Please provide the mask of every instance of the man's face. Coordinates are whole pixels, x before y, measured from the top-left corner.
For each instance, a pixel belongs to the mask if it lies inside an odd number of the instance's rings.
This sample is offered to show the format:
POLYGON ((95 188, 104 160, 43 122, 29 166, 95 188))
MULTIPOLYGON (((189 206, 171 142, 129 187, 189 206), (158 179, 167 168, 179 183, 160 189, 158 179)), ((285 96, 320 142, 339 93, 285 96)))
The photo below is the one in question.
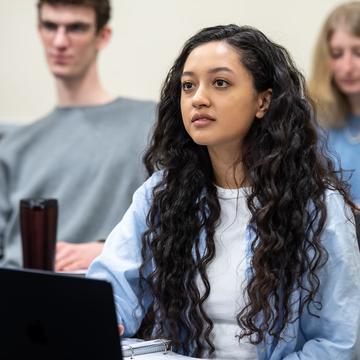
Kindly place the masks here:
POLYGON ((55 77, 64 80, 73 80, 83 77, 91 66, 95 63, 98 50, 100 49, 104 40, 101 35, 101 29, 99 33, 96 32, 96 19, 94 10, 92 8, 75 5, 60 5, 52 6, 48 4, 44 4, 40 9, 39 18, 39 33, 43 43, 49 68, 55 77))

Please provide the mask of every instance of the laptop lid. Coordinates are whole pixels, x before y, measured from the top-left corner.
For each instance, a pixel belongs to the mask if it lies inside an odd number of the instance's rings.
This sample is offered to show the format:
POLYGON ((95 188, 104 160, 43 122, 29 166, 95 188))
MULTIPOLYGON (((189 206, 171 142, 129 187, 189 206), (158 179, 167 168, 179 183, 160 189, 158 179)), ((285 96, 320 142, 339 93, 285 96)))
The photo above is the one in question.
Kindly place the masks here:
POLYGON ((112 360, 122 360, 120 338, 118 334, 112 288, 110 283, 100 280, 91 279, 40 271, 0 269, 0 359, 24 359, 69 360, 76 359, 97 360, 101 359, 112 360))

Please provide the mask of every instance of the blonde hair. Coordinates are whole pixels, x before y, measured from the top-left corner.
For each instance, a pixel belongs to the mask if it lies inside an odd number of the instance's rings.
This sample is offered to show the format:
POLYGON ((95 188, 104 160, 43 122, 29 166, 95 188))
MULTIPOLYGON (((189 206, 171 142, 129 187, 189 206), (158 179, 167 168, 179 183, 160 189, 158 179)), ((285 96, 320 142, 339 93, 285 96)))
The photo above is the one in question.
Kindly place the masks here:
POLYGON ((348 31, 355 36, 360 37, 360 1, 354 1, 345 3, 335 8, 328 16, 321 29, 314 52, 311 75, 309 81, 309 87, 310 93, 315 103, 319 117, 319 121, 326 127, 340 127, 344 125, 350 112, 350 106, 346 96, 341 93, 333 81, 330 66, 331 54, 330 56, 329 43, 331 37, 340 26, 345 26, 348 31))

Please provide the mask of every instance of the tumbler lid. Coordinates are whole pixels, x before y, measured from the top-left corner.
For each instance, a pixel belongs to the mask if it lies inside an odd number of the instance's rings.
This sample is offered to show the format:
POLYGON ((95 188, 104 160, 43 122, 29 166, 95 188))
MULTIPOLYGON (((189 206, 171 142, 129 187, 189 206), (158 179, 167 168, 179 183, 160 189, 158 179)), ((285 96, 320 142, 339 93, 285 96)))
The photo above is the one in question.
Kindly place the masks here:
POLYGON ((20 202, 20 206, 35 209, 43 209, 51 207, 57 207, 58 204, 57 199, 49 198, 29 198, 27 199, 21 199, 20 202))

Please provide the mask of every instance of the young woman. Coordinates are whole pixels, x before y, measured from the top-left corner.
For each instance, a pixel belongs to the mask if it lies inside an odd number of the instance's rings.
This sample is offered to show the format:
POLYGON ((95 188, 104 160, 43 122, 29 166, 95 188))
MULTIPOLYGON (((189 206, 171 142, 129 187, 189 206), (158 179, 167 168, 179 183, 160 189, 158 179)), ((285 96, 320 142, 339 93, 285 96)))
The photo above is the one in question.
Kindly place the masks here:
POLYGON ((360 257, 356 241, 351 202, 342 183, 334 176, 329 162, 318 153, 317 134, 313 121, 314 113, 305 91, 303 78, 294 66, 287 52, 254 28, 228 25, 205 28, 188 40, 168 75, 162 89, 158 118, 151 145, 145 156, 145 162, 151 177, 134 194, 133 203, 122 220, 107 239, 104 250, 89 269, 88 276, 109 280, 113 285, 119 322, 125 330, 125 336, 134 336, 146 315, 145 328, 152 336, 170 338, 179 352, 190 356, 229 359, 355 359, 358 343, 360 319, 360 257))
POLYGON ((354 200, 359 206, 360 202, 360 164, 359 160, 360 146, 360 1, 344 3, 334 9, 327 18, 321 30, 315 49, 312 73, 309 83, 311 95, 315 99, 318 110, 319 119, 329 131, 329 141, 330 149, 336 152, 343 168, 352 172, 347 174, 351 187, 351 193, 354 200))

